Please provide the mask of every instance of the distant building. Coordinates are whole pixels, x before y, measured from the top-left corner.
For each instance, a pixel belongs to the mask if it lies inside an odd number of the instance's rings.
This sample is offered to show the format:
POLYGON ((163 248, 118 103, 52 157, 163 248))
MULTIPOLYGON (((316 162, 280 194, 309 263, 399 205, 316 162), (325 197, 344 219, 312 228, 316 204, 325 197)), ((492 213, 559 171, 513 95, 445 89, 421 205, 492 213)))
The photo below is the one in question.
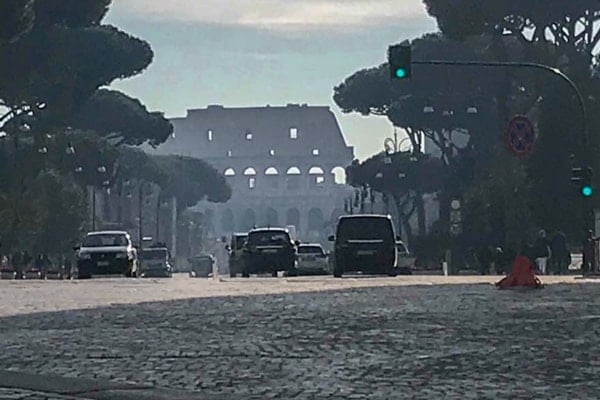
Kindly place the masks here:
POLYGON ((174 135, 156 149, 145 149, 150 153, 154 154, 191 156, 205 160, 224 175, 232 188, 232 199, 225 204, 201 203, 195 208, 204 214, 210 233, 214 237, 225 236, 237 231, 247 231, 254 226, 276 226, 295 225, 300 240, 324 241, 327 234, 331 233, 338 216, 343 214, 344 200, 353 190, 345 184, 345 167, 351 163, 354 157, 353 148, 347 145, 334 114, 328 107, 289 104, 284 107, 267 106, 263 107, 231 108, 215 105, 202 109, 188 110, 186 117, 171 119, 175 128, 174 135))

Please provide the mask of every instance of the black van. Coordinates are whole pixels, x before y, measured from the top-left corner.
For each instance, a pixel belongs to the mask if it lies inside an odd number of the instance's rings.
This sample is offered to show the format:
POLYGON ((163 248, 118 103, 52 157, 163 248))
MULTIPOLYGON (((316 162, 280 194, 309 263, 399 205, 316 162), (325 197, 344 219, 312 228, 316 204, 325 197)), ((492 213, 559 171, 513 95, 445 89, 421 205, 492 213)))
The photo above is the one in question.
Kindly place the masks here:
POLYGON ((390 216, 378 215, 347 215, 339 218, 335 236, 330 236, 329 240, 335 242, 333 256, 334 256, 333 275, 340 278, 344 272, 361 272, 371 274, 384 274, 395 276, 396 272, 395 266, 396 258, 396 239, 393 224, 390 216))
POLYGON ((281 228, 261 228, 251 230, 243 247, 242 262, 242 277, 247 277, 251 274, 271 273, 273 277, 276 277, 278 271, 285 271, 289 276, 293 276, 297 275, 296 264, 296 248, 300 242, 292 242, 288 230, 281 228))

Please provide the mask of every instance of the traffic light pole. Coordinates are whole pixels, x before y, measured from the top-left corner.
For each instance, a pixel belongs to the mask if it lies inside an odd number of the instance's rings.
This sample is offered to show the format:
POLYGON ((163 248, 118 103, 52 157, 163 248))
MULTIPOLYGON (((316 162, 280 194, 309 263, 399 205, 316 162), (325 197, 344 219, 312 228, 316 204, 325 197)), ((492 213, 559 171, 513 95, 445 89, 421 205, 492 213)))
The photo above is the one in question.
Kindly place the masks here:
MULTIPOLYGON (((558 69, 543 64, 528 62, 499 62, 477 61, 457 61, 435 60, 412 60, 411 63, 415 65, 461 66, 466 67, 519 68, 526 68, 542 70, 551 73, 560 78, 569 85, 576 95, 581 113, 582 122, 581 145, 580 153, 581 167, 586 168, 591 167, 590 163, 591 159, 589 139, 587 111, 584 98, 580 90, 572 79, 558 69)), ((595 215, 593 207, 590 197, 583 197, 583 216, 584 218, 583 225, 584 245, 589 237, 588 232, 593 231, 595 220, 595 215)), ((595 271, 595 260, 592 264, 595 271)))

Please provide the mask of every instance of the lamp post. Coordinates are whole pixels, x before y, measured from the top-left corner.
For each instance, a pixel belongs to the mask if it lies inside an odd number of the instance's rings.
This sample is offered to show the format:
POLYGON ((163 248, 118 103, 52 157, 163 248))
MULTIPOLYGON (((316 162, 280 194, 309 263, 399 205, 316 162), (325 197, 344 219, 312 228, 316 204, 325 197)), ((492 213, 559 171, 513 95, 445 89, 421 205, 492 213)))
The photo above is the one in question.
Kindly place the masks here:
MULTIPOLYGON (((92 189, 92 230, 95 231, 96 229, 96 186, 94 185, 92 189)), ((96 172, 100 174, 101 174, 102 178, 106 172, 106 167, 103 165, 101 165, 96 168, 96 172)), ((108 182, 103 180, 101 185, 105 186, 108 182)), ((81 166, 80 168, 79 166, 80 171, 82 170, 81 166)))
MULTIPOLYGON (((402 146, 405 142, 409 142, 412 140, 408 137, 403 138, 399 141, 396 127, 394 127, 394 132, 393 137, 389 137, 384 140, 384 150, 388 156, 402 151, 402 146)), ((413 147, 411 142, 410 150, 413 147)))
POLYGON ((139 184, 138 197, 138 227, 139 243, 139 247, 140 251, 142 250, 143 246, 143 190, 144 182, 140 180, 139 184))

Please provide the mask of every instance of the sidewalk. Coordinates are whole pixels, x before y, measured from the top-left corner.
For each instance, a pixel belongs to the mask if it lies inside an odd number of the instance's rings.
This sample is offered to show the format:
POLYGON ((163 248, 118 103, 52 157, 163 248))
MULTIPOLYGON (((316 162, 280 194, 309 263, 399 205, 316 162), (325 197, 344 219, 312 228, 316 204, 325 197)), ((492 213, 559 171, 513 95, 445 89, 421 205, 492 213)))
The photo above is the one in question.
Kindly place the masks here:
POLYGON ((77 400, 157 400, 179 400, 198 399, 191 393, 175 390, 157 388, 147 385, 141 385, 121 383, 104 380, 94 380, 79 378, 68 378, 45 375, 37 375, 12 371, 0 371, 0 400, 7 399, 12 399, 77 400))

